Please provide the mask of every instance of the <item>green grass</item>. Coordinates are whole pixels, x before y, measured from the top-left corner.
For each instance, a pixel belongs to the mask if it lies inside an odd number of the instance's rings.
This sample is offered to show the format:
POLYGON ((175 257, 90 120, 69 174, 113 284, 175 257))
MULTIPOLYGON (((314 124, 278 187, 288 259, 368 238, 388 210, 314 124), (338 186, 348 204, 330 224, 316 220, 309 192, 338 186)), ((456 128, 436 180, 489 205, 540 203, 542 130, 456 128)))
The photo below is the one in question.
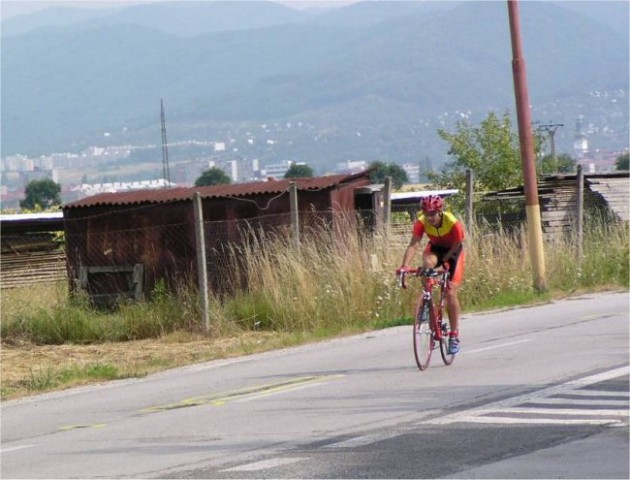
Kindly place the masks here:
POLYGON ((114 380, 135 377, 141 377, 145 375, 144 373, 133 374, 125 373, 121 373, 115 365, 95 363, 90 365, 78 366, 74 365, 69 367, 55 368, 49 367, 38 370, 31 370, 30 374, 27 379, 22 382, 24 387, 28 390, 34 392, 48 391, 62 385, 65 386, 98 381, 114 380))
POLYGON ((533 291, 519 292, 509 291, 507 292, 500 292, 491 298, 490 298, 481 304, 471 307, 467 311, 473 312, 506 308, 521 305, 529 305, 547 302, 552 300, 553 296, 551 292, 547 292, 537 293, 533 291))

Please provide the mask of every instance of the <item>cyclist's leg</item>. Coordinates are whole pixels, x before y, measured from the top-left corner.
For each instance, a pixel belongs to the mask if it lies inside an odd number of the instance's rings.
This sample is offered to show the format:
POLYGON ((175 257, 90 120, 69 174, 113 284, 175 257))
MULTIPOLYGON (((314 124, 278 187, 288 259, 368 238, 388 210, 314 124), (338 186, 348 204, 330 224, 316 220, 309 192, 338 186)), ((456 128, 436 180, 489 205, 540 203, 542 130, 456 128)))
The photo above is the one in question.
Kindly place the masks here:
POLYGON ((450 283, 446 291, 446 300, 447 310, 451 331, 455 334, 458 332, 459 324, 460 306, 458 296, 458 284, 450 283))
POLYGON ((451 339, 449 339, 449 349, 450 353, 457 353, 459 350, 459 326, 460 306, 458 296, 458 288, 463 279, 465 264, 465 252, 462 251, 452 262, 450 266, 450 271, 451 277, 446 292, 446 302, 449 321, 451 331, 450 333, 451 339))
POLYGON ((422 265, 424 269, 435 269, 438 264, 438 257, 433 253, 428 253, 423 255, 423 260, 422 265))
POLYGON ((422 266, 425 269, 432 269, 437 267, 439 262, 439 258, 437 254, 433 251, 431 243, 428 243, 425 248, 423 253, 422 266))

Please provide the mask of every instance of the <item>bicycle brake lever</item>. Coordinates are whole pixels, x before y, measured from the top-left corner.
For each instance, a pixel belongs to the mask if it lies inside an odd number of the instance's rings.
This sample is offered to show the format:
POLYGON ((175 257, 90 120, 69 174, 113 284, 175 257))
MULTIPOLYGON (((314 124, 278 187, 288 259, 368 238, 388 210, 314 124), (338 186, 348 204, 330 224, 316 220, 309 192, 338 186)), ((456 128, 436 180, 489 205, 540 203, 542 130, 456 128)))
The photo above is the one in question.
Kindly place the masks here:
POLYGON ((405 282, 405 278, 406 272, 402 271, 399 276, 399 284, 400 288, 405 289, 407 288, 407 286, 405 282))

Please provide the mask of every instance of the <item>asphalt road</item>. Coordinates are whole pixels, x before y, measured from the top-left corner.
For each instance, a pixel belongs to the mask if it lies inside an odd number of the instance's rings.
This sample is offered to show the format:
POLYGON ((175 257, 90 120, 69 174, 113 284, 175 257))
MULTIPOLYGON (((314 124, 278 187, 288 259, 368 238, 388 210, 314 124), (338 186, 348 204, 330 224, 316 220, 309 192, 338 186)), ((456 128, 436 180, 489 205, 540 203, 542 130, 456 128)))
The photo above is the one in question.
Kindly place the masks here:
POLYGON ((0 474, 3 479, 22 478, 629 478, 629 297, 627 292, 589 295, 535 307, 464 316, 462 320, 462 350, 451 367, 444 366, 438 353, 427 371, 419 372, 413 360, 411 326, 393 328, 358 336, 225 361, 210 362, 130 381, 120 381, 1 404, 0 474))

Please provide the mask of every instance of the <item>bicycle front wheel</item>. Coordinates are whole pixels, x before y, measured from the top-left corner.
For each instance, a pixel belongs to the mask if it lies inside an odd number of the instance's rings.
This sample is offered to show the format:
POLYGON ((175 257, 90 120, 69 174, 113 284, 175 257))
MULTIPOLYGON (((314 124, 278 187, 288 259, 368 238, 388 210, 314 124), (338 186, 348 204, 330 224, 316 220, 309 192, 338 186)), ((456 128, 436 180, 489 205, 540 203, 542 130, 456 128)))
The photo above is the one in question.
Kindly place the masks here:
POLYGON ((413 338, 414 354, 417 366, 421 371, 426 369, 429 365, 434 345, 434 337, 430 325, 430 304, 421 298, 416 306, 413 330, 413 338))

